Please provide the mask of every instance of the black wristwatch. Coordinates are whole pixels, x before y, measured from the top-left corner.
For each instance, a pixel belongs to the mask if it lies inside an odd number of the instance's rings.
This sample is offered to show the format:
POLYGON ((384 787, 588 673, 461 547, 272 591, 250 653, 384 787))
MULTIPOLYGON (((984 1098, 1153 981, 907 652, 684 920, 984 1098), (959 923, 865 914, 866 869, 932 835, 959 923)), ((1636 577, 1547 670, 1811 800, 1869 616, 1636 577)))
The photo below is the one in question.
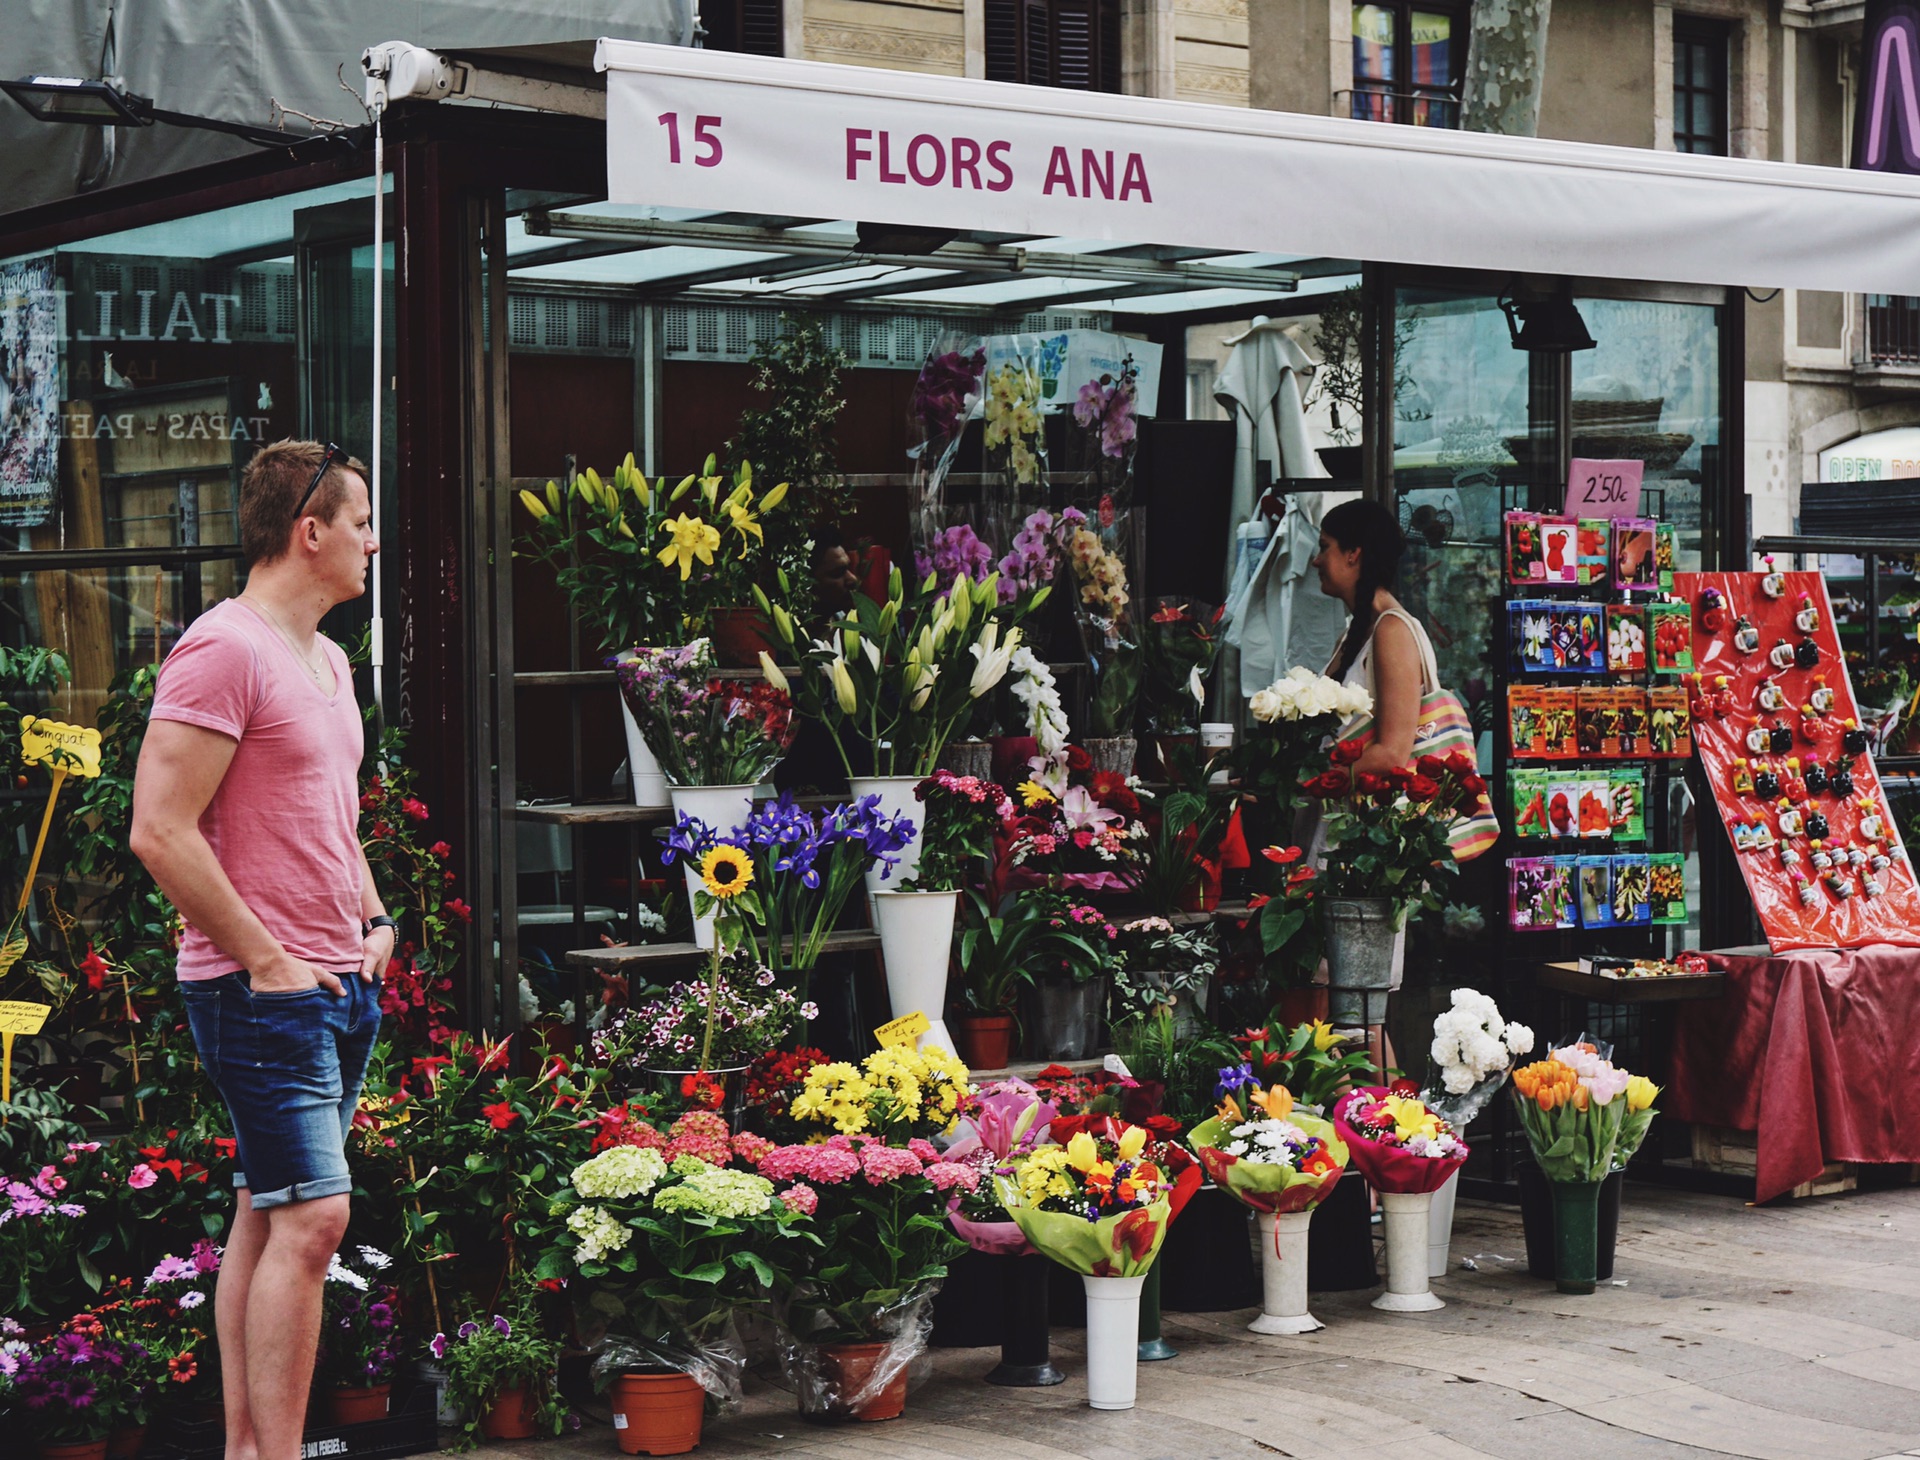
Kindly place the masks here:
POLYGON ((363 938, 368 935, 374 930, 382 927, 392 929, 397 933, 399 925, 396 920, 389 916, 382 914, 366 920, 363 929, 363 938))

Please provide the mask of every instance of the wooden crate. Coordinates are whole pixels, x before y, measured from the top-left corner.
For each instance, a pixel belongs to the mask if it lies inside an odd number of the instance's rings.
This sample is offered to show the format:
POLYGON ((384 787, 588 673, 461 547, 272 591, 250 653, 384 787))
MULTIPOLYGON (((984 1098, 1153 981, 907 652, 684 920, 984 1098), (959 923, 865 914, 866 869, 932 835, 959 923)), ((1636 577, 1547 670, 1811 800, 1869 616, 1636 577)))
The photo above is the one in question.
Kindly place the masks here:
MULTIPOLYGON (((1752 1178, 1757 1177, 1757 1133, 1695 1123, 1692 1127, 1693 1160, 1696 1164, 1717 1173, 1752 1178)), ((1855 1163, 1828 1161, 1818 1177, 1795 1186, 1789 1194, 1794 1199, 1856 1191, 1859 1182, 1855 1163)))

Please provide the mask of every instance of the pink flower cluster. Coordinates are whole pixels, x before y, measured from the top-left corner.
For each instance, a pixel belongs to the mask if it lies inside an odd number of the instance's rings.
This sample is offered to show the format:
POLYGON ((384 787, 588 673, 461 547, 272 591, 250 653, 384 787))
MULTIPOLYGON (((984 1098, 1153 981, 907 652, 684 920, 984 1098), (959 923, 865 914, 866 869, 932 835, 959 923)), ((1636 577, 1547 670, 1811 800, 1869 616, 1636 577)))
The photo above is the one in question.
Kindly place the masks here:
MULTIPOLYGON (((1003 788, 996 783, 969 776, 958 776, 945 769, 936 769, 930 779, 942 790, 965 799, 975 804, 990 806, 996 813, 1004 815, 1012 809, 1011 799, 1003 788)), ((918 793, 922 800, 926 799, 924 793, 918 793)))
POLYGON ((1551 1058, 1573 1069, 1581 1085, 1587 1088, 1595 1104, 1603 1106, 1624 1094, 1631 1076, 1629 1071, 1617 1067, 1609 1061, 1602 1059, 1590 1047, 1578 1043, 1549 1051, 1551 1058))
POLYGON ((684 1113, 670 1127, 669 1138, 662 1149, 662 1157, 669 1162, 681 1155, 691 1155, 715 1165, 726 1165, 733 1156, 731 1135, 727 1120, 716 1112, 695 1110, 684 1113))
POLYGON ((816 1211, 818 1204, 818 1196, 813 1188, 804 1183, 796 1182, 779 1193, 780 1198, 791 1210, 810 1216, 816 1211))
POLYGON ((0 1208, 0 1224, 15 1218, 37 1217, 52 1214, 68 1217, 77 1217, 85 1214, 85 1206, 71 1202, 58 1202, 54 1200, 67 1186, 66 1180, 58 1175, 54 1166, 48 1164, 27 1181, 11 1180, 0 1183, 0 1197, 6 1198, 6 1205, 0 1208))
MULTIPOLYGON (((916 1138, 905 1148, 893 1147, 868 1136, 838 1134, 821 1144, 772 1147, 756 1163, 760 1174, 772 1180, 836 1186, 862 1174, 869 1185, 878 1186, 904 1178, 924 1176, 943 1192, 957 1186, 972 1191, 978 1182, 977 1172, 947 1161, 924 1139, 916 1138)), ((805 1189, 809 1198, 818 1197, 811 1189, 796 1185, 795 1190, 805 1189)))

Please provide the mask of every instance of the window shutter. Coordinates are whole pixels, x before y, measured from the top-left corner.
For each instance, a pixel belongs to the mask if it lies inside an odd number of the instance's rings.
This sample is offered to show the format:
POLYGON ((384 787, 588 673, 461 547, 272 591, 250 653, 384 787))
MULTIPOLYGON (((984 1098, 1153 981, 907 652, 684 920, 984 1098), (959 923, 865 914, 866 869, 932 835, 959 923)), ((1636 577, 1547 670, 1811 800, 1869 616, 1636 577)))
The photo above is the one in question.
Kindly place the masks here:
POLYGON ((985 80, 1005 82, 1019 82, 1024 80, 1020 64, 1020 42, 1023 0, 985 0, 984 12, 985 80))
POLYGON ((1023 53, 1020 81, 1039 85, 1056 85, 1054 60, 1055 54, 1052 20, 1052 7, 1048 0, 1022 0, 1022 31, 1023 53))
POLYGON ((1094 0, 1054 0, 1055 63, 1052 84, 1063 89, 1094 90, 1098 62, 1095 40, 1096 26, 1094 0))
POLYGON ((784 54, 782 0, 740 0, 740 50, 747 54, 778 57, 784 54))

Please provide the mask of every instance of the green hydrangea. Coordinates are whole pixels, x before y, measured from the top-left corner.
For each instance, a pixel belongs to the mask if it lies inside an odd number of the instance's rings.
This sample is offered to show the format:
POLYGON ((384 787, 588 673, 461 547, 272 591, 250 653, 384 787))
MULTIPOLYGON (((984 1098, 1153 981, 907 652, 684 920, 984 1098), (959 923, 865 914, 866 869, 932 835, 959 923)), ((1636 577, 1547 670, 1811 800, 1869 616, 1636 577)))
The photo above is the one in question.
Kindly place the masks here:
POLYGON ((683 1153, 673 1159, 670 1169, 674 1175, 682 1177, 692 1177, 711 1168, 709 1163, 696 1156, 683 1153))
POLYGON ((581 1197, 590 1200, 622 1199, 647 1195, 667 1174, 667 1164, 657 1150, 618 1145, 602 1152, 576 1167, 570 1175, 572 1184, 581 1197))
POLYGON ((611 1253, 623 1248, 631 1239, 631 1231, 602 1207, 582 1206, 569 1214, 566 1225, 578 1237, 579 1245, 575 1254, 576 1265, 599 1262, 611 1253))
POLYGON ((690 1212, 725 1218, 751 1217, 766 1213, 771 1208, 774 1186, 770 1180, 751 1173, 712 1166, 695 1161, 700 1168, 675 1185, 663 1189, 653 1202, 659 1211, 690 1212))

